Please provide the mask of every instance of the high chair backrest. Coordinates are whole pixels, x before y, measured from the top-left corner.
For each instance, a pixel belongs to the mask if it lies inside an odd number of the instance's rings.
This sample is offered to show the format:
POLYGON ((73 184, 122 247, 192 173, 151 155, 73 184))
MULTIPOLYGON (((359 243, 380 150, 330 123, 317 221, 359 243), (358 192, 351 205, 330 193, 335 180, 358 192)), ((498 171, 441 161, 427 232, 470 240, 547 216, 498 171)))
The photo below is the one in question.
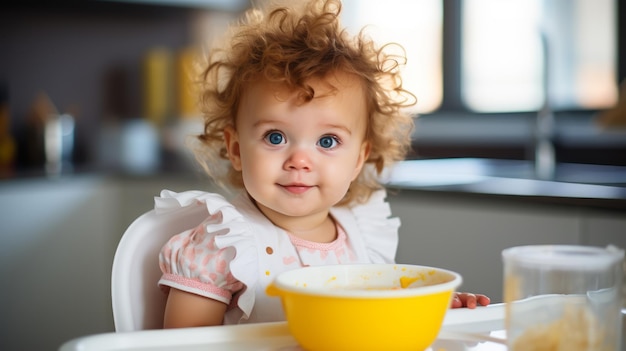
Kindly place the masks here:
POLYGON ((125 231, 119 243, 113 260, 111 282, 112 306, 115 328, 117 332, 133 331, 151 329, 161 329, 162 325, 166 296, 157 285, 161 275, 158 259, 159 251, 169 238, 176 234, 195 227, 203 221, 208 215, 206 205, 198 204, 184 207, 157 214, 155 210, 151 210, 136 218, 125 231))

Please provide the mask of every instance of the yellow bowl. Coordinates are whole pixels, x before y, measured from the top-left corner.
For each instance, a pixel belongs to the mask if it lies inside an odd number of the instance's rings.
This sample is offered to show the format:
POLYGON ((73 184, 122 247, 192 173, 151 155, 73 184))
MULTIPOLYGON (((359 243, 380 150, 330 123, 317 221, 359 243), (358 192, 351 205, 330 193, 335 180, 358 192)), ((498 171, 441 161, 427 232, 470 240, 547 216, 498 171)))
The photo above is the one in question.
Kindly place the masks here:
POLYGON ((308 267, 285 272, 278 275, 266 290, 270 296, 280 296, 290 332, 303 348, 310 351, 357 350, 405 350, 418 351, 427 349, 435 340, 441 328, 445 314, 450 305, 452 294, 463 280, 458 273, 434 267, 396 264, 352 264, 308 267))

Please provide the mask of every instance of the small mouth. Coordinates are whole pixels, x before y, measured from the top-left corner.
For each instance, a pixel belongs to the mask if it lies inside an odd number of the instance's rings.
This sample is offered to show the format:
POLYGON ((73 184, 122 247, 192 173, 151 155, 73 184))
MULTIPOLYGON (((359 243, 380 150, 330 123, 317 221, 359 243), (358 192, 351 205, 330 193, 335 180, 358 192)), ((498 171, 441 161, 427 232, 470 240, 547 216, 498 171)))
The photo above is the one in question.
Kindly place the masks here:
POLYGON ((306 185, 302 184, 291 184, 287 185, 281 185, 284 189, 291 193, 296 194, 300 194, 304 193, 313 187, 311 186, 306 185))

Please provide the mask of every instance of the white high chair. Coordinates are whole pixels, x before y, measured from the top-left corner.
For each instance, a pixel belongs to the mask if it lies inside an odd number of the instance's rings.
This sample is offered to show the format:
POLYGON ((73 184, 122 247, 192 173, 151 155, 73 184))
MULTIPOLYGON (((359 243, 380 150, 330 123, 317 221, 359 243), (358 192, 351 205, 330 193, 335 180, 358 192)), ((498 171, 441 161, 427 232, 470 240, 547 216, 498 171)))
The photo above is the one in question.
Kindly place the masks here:
POLYGON ((156 286, 161 274, 159 267, 158 255, 161 248, 170 237, 185 230, 193 228, 208 216, 207 207, 201 203, 184 207, 157 214, 154 209, 143 214, 133 221, 124 233, 119 243, 113 260, 111 281, 112 307, 115 328, 116 332, 122 332, 162 328, 163 315, 166 299, 166 295, 156 286))

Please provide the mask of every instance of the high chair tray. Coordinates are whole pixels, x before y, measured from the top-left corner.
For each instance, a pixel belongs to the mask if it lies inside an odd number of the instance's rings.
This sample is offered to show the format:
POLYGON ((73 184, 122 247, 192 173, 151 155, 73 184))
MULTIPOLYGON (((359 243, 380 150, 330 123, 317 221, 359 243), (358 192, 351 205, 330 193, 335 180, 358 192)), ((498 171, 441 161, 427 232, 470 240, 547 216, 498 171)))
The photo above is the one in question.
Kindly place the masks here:
MULTIPOLYGON (((208 350, 221 351, 304 351, 290 334, 286 322, 267 323, 160 330, 149 330, 133 332, 95 334, 73 339, 63 344, 58 351, 144 351, 151 350, 204 351, 208 350)), ((505 351, 503 325, 504 311, 501 303, 479 308, 474 309, 456 309, 448 311, 439 337, 428 351, 462 351, 505 351)))

